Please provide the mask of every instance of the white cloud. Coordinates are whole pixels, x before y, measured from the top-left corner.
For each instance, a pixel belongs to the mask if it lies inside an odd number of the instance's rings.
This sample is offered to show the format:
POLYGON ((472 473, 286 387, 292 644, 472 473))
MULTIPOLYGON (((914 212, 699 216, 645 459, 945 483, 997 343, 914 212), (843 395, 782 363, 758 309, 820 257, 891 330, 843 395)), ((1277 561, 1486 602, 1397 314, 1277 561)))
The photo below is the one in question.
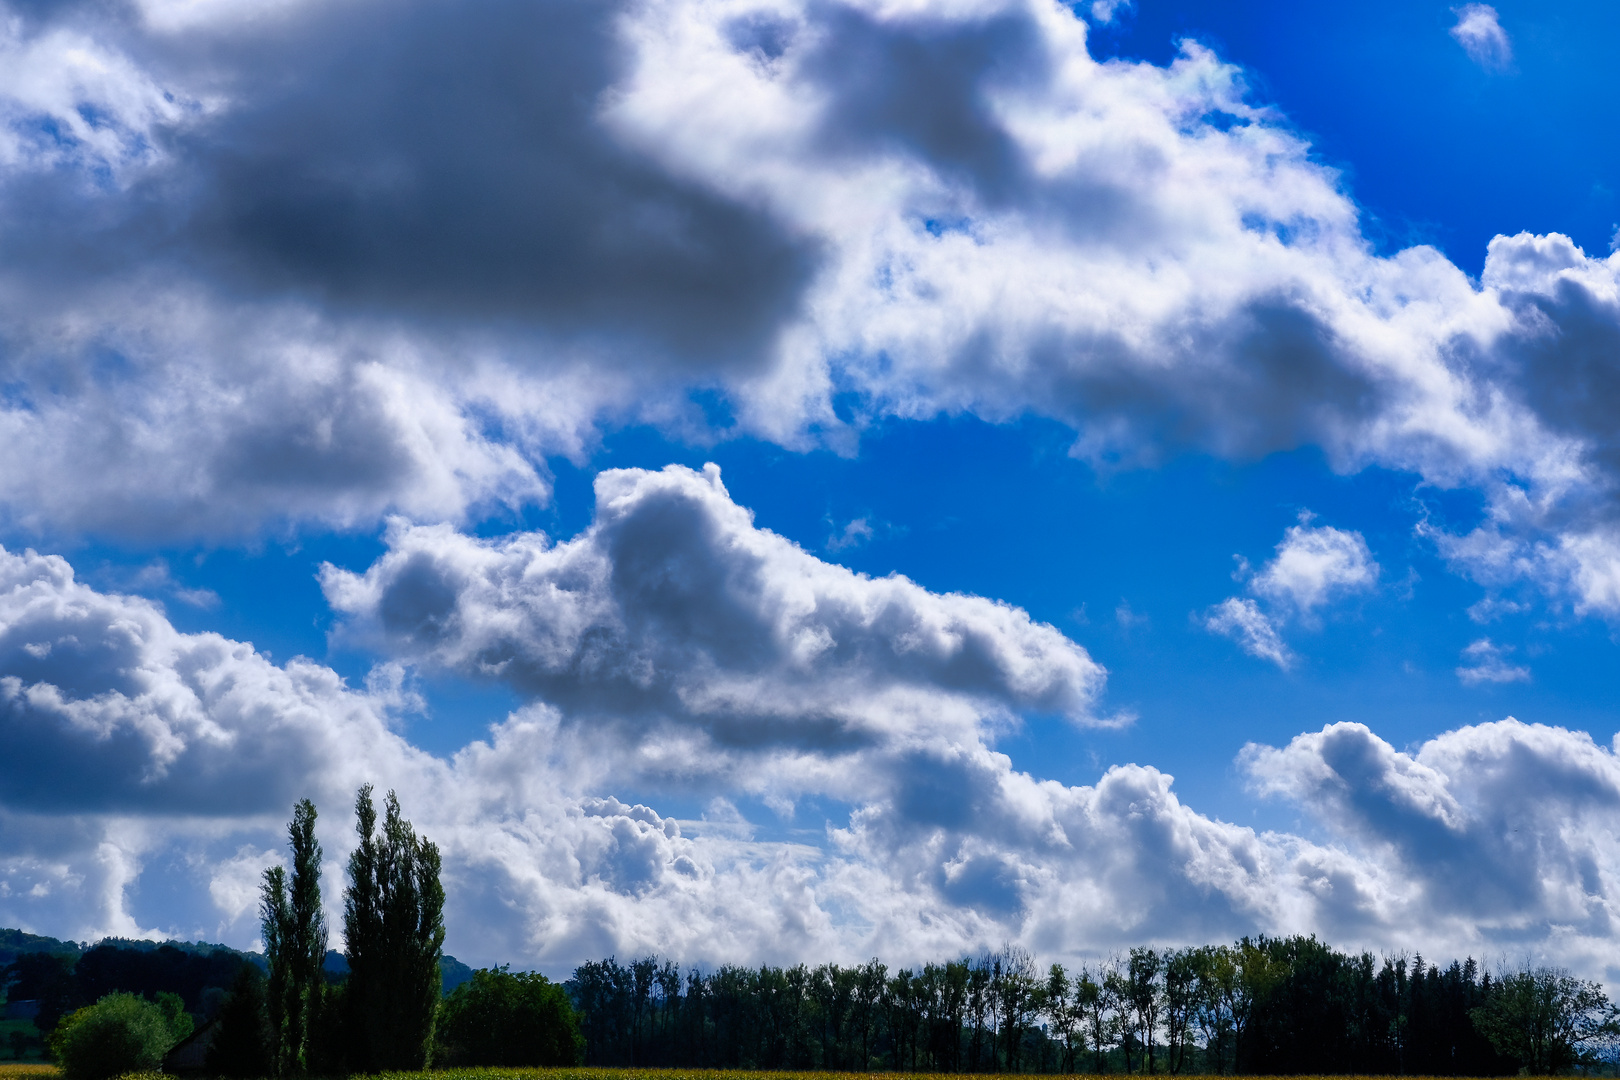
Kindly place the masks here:
POLYGON ((369 525, 387 511, 435 520, 457 520, 488 507, 545 501, 550 483, 525 452, 575 452, 612 382, 561 369, 548 387, 512 386, 507 372, 469 349, 449 364, 450 347, 429 335, 381 340, 326 322, 298 304, 222 309, 201 292, 134 289, 89 290, 48 323, 33 310, 40 299, 26 284, 0 276, 0 338, 13 347, 7 360, 18 382, 31 388, 22 403, 0 404, 0 434, 27 468, 9 469, 0 480, 0 501, 11 524, 43 531, 66 528, 125 537, 188 535, 235 539, 275 524, 369 525), (497 440, 476 417, 491 399, 515 411, 537 406, 538 417, 497 440))
POLYGON ((1009 708, 1084 708, 1101 675, 1077 646, 1006 606, 848 574, 752 526, 711 475, 678 470, 606 476, 598 524, 571 545, 485 543, 405 526, 375 568, 328 584, 430 659, 540 690, 540 696, 446 761, 413 750, 389 719, 401 679, 387 674, 361 692, 306 659, 275 666, 241 642, 175 631, 149 602, 86 589, 58 557, 0 554, 0 780, 0 922, 64 935, 171 933, 253 943, 252 877, 281 853, 281 826, 297 796, 318 800, 333 915, 350 838, 347 805, 362 779, 399 790, 409 817, 444 849, 451 951, 477 962, 508 960, 561 973, 584 958, 650 951, 705 962, 885 957, 909 963, 1014 940, 1048 957, 1094 954, 1137 942, 1207 942, 1246 933, 1315 932, 1341 944, 1483 955, 1508 944, 1593 973, 1618 960, 1605 920, 1620 880, 1614 755, 1580 734, 1510 722, 1459 730, 1402 755, 1357 725, 1338 725, 1244 757, 1259 789, 1293 798, 1332 835, 1325 841, 1222 823, 1185 806, 1153 767, 1113 766, 1093 785, 1069 786, 1023 773, 990 745, 1009 708), (835 811, 815 842, 774 839, 737 809, 748 798, 780 811, 808 794, 835 811), (808 660, 848 692, 840 700, 804 694, 802 631, 819 626, 836 642, 808 660), (727 571, 687 594, 666 559, 691 568, 706 558, 727 571), (676 821, 657 804, 670 797, 712 807, 705 820, 676 821))
POLYGON ((1334 599, 1347 593, 1366 590, 1375 586, 1380 570, 1360 533, 1344 531, 1330 526, 1309 527, 1309 517, 1302 517, 1302 524, 1288 528, 1273 558, 1250 583, 1255 594, 1290 608, 1301 616, 1307 616, 1334 599))
POLYGON ((1506 655, 1512 651, 1511 646, 1498 646, 1486 637, 1473 642, 1461 651, 1465 663, 1456 669, 1457 676, 1464 683, 1471 686, 1483 683, 1505 683, 1529 681, 1531 674, 1528 667, 1510 664, 1506 655))
MULTIPOLYGON (((1280 625, 1291 617, 1309 625, 1315 621, 1317 610, 1348 594, 1374 588, 1381 571, 1361 534, 1327 526, 1311 527, 1312 514, 1301 513, 1299 525, 1288 527, 1271 560, 1249 580, 1249 590, 1269 603, 1269 613, 1252 599, 1230 597, 1204 615, 1205 629, 1236 639, 1245 652, 1288 669, 1295 659, 1281 638, 1280 625)), ((1249 564, 1240 555, 1238 577, 1248 574, 1249 564)))
POLYGON ((1404 876, 1411 886, 1398 916, 1438 937, 1450 939, 1455 954, 1513 947, 1516 953, 1574 956, 1589 948, 1593 959, 1576 962, 1590 971, 1613 963, 1613 933, 1620 882, 1620 844, 1615 840, 1620 794, 1620 766, 1612 749, 1597 746, 1587 734, 1511 720, 1462 728, 1426 742, 1413 754, 1399 752, 1360 724, 1338 724, 1296 738, 1285 748, 1249 747, 1243 760, 1259 791, 1292 798, 1356 852, 1381 859, 1392 874, 1404 876))
POLYGON ((1252 599, 1232 597, 1215 606, 1204 616, 1204 627, 1211 632, 1234 638, 1243 650, 1252 656, 1271 661, 1285 671, 1294 663, 1294 656, 1283 641, 1274 623, 1252 599))
POLYGON ((1106 25, 1114 21, 1121 12, 1130 10, 1134 8, 1134 0, 1093 0, 1090 6, 1091 17, 1098 25, 1106 25))
POLYGON ((1472 621, 1479 624, 1487 624, 1505 616, 1521 614, 1529 610, 1528 604, 1495 596, 1487 596, 1469 607, 1467 613, 1472 621))
POLYGON ((239 19, 215 4, 152 2, 138 8, 37 10, 6 23, 16 74, 0 88, 15 150, 0 179, 0 332, 9 351, 0 424, 16 463, 0 493, 12 519, 37 527, 175 535, 374 521, 394 511, 427 522, 546 498, 538 456, 584 453, 602 423, 645 419, 683 435, 715 435, 686 392, 719 387, 743 431, 796 447, 851 448, 861 426, 838 419, 834 391, 858 398, 860 417, 972 412, 995 421, 1033 411, 1073 427, 1075 453, 1107 466, 1152 462, 1191 446, 1238 457, 1314 443, 1342 470, 1377 464, 1484 490, 1502 543, 1573 553, 1541 564, 1549 587, 1604 615, 1620 609, 1583 569, 1578 541, 1612 530, 1613 422, 1553 390, 1559 371, 1609 378, 1616 269, 1557 236, 1497 238, 1480 288, 1432 248, 1375 256, 1353 202, 1282 118, 1251 99, 1239 70, 1192 42, 1170 66, 1094 61, 1075 12, 1050 0, 954 0, 821 4, 789 0, 662 0, 629 6, 561 0, 551 8, 261 4, 239 19), (59 145, 28 142, 44 115, 72 136, 59 145), (430 85, 405 76, 430 67, 451 73, 430 85), (512 92, 488 95, 491 72, 512 92))
POLYGON ((1458 20, 1449 32, 1475 62, 1489 69, 1497 69, 1507 67, 1512 61, 1511 43, 1507 34, 1498 21, 1498 12, 1490 5, 1479 3, 1469 3, 1452 9, 1458 20))
POLYGON ((771 745, 783 753, 848 753, 884 733, 955 723, 968 732, 985 719, 1021 711, 1048 712, 1089 724, 1105 673, 1080 646, 1020 610, 978 597, 932 594, 900 576, 874 579, 822 561, 775 534, 756 528, 748 511, 732 502, 712 464, 701 473, 673 465, 660 472, 621 470, 598 475, 596 522, 576 540, 554 545, 537 533, 484 542, 444 527, 392 527, 388 553, 362 575, 327 566, 322 581, 333 608, 351 617, 345 632, 411 659, 477 677, 497 678, 599 724, 695 726, 704 735, 672 734, 659 748, 680 771, 727 768, 730 750, 771 745))
POLYGON ((13 171, 25 173, 66 167, 90 173, 101 182, 127 180, 131 170, 158 159, 156 130, 204 113, 202 102, 177 96, 119 50, 80 30, 59 26, 40 33, 28 33, 23 19, 0 7, 0 176, 13 171))
POLYGON ((836 531, 827 539, 826 546, 829 551, 838 551, 848 548, 858 546, 872 539, 875 534, 874 529, 865 517, 857 517, 846 523, 842 530, 836 531))

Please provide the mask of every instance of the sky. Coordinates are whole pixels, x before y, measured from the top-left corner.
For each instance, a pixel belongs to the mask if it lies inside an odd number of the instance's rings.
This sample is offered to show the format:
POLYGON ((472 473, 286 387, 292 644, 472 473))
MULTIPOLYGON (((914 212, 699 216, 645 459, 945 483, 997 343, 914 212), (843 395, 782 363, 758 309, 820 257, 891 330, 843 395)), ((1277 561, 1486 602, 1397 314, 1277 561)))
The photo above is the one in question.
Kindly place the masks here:
POLYGON ((1614 5, 951 0, 0 0, 0 924, 59 937, 164 936, 255 946, 259 875, 285 857, 293 802, 315 799, 334 926, 359 786, 397 791, 406 816, 443 850, 448 953, 564 975, 585 959, 654 953, 689 964, 942 960, 1015 943, 1050 961, 1294 932, 1377 953, 1561 965, 1612 984, 1620 975, 1620 774, 1614 713, 1620 596, 1620 189, 1614 5))

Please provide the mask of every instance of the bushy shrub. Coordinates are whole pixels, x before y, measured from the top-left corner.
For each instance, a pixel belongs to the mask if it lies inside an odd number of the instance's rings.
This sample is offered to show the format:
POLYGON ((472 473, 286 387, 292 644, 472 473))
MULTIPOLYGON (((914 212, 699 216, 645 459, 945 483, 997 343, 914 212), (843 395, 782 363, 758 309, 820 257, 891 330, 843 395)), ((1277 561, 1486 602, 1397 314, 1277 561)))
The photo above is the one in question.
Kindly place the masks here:
MULTIPOLYGON (((134 994, 119 992, 104 996, 93 1005, 78 1010, 63 1019, 50 1037, 50 1046, 66 1080, 103 1080, 131 1072, 156 1070, 169 1050, 178 1042, 176 1019, 166 1015, 165 1009, 134 994)), ((189 1017, 182 1013, 187 1029, 190 1025, 189 1017)))
POLYGON ((535 973, 513 973, 504 968, 479 970, 442 1003, 438 1027, 439 1064, 473 1066, 561 1066, 578 1064, 582 1060, 584 1043, 577 1014, 562 987, 535 973))

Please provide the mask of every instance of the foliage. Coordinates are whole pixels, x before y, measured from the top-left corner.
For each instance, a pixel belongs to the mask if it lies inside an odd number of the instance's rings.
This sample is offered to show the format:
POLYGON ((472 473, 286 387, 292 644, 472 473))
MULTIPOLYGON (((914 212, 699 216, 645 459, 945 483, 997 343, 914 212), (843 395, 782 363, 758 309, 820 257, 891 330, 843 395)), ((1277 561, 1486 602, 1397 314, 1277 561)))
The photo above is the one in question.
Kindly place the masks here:
POLYGON ((73 956, 44 952, 28 952, 20 955, 0 972, 0 983, 6 984, 9 1000, 36 1000, 40 1002, 40 1011, 33 1022, 39 1031, 47 1034, 55 1028, 60 1018, 87 1000, 80 997, 75 978, 75 960, 73 956))
POLYGON ((1472 1013, 1476 1025, 1501 1055, 1517 1061, 1525 1072, 1540 1075, 1561 1072, 1578 1065, 1586 1067, 1596 1064, 1598 1047, 1613 1042, 1620 1030, 1615 1011, 1598 984, 1577 979, 1566 971, 1540 968, 1504 976, 1494 995, 1472 1013))
POLYGON ((143 943, 137 946, 104 942, 77 954, 38 951, 23 953, 0 971, 0 981, 9 985, 9 995, 13 1000, 37 999, 42 1007, 34 1023, 39 1032, 49 1033, 63 1015, 118 990, 153 998, 163 991, 178 994, 187 1012, 206 1017, 211 1011, 209 1003, 223 997, 224 988, 232 983, 239 969, 250 962, 245 955, 226 948, 143 943))
MULTIPOLYGON (((423 1072, 391 1072, 379 1074, 370 1080, 850 1080, 849 1072, 816 1070, 737 1070, 702 1068, 621 1068, 586 1067, 544 1069, 490 1068, 464 1068, 423 1072)), ((868 1080, 927 1080, 954 1074, 877 1072, 864 1074, 868 1080)), ((1389 1080, 1386 1076, 1361 1074, 1318 1074, 1298 1076, 1295 1080, 1324 1080, 1330 1075, 1336 1080, 1389 1080)), ((155 1078, 131 1078, 127 1080, 159 1080, 155 1078)))
POLYGON ((1040 974, 1027 954, 1017 949, 892 972, 876 959, 859 967, 723 968, 705 974, 646 957, 624 965, 611 958, 579 966, 567 986, 578 1007, 590 1065, 975 1072, 1364 1073, 1504 1076, 1525 1063, 1515 1054, 1499 1050, 1474 1022, 1475 1011, 1493 1000, 1500 987, 1471 960, 1441 969, 1414 958, 1341 953, 1311 937, 1245 939, 1231 945, 1167 950, 1141 949, 1072 972, 1057 964, 1040 974))
POLYGON ((439 1042, 438 1060, 443 1064, 481 1066, 555 1066, 580 1064, 585 1046, 577 1015, 564 989, 536 973, 511 973, 506 967, 475 971, 471 980, 457 987, 441 1006, 437 1034, 439 1042))
POLYGON ((403 819, 396 795, 390 791, 385 802, 385 819, 379 836, 370 784, 360 789, 355 808, 360 843, 349 859, 349 885, 345 893, 344 920, 349 977, 347 985, 349 1068, 366 1072, 394 1069, 420 1069, 427 1062, 432 1044, 436 1010, 442 992, 439 958, 444 936, 440 856, 436 845, 416 836, 409 822, 403 819))
POLYGON ((261 905, 262 930, 270 972, 267 998, 272 1069, 276 1075, 300 1074, 308 1070, 310 1028, 320 1011, 320 998, 326 982, 322 971, 327 945, 327 931, 321 905, 320 876, 321 847, 313 833, 318 812, 307 797, 297 804, 289 828, 289 841, 294 858, 290 883, 283 867, 269 867, 264 874, 261 905))
POLYGON ((131 993, 115 992, 63 1019, 50 1037, 50 1045, 66 1080, 103 1080, 137 1070, 156 1070, 169 1050, 190 1031, 190 1018, 176 1008, 179 998, 169 994, 170 1001, 158 1005, 131 993))
POLYGON ((272 1034, 268 1019, 264 976, 253 965, 244 965, 219 1012, 216 1029, 205 1063, 210 1074, 236 1078, 252 1078, 270 1076, 273 1067, 272 1034))

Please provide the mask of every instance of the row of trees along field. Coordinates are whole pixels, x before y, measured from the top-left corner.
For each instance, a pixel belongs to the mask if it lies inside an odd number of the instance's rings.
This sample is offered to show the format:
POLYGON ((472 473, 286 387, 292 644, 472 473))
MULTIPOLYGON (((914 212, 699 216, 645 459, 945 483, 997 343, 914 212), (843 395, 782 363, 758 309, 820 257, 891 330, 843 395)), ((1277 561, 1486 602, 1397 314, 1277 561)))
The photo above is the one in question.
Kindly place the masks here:
POLYGON ((1012 947, 997 955, 891 971, 876 959, 862 966, 724 967, 707 974, 648 958, 622 965, 611 959, 579 966, 568 986, 582 1015, 587 1064, 727 1068, 996 1072, 1503 1075, 1524 1071, 1534 1075, 1609 1067, 1620 1026, 1600 986, 1559 971, 1532 968, 1493 976, 1469 960, 1442 968, 1422 960, 1342 953, 1310 937, 1245 939, 1233 945, 1160 951, 1147 948, 1072 973, 1059 964, 1041 972, 1028 954, 1012 947))
POLYGON ((576 1015, 563 988, 536 974, 514 973, 502 968, 473 972, 445 998, 441 971, 444 898, 437 847, 415 833, 390 791, 380 827, 369 784, 355 801, 358 845, 349 859, 343 909, 345 962, 334 972, 320 886, 321 847, 315 837, 316 809, 308 799, 297 804, 289 829, 292 867, 273 866, 264 873, 260 910, 265 953, 260 966, 255 957, 219 947, 204 955, 167 945, 153 949, 79 946, 47 939, 15 942, 22 947, 0 974, 9 998, 32 992, 39 1027, 67 1080, 104 1080, 131 1071, 154 1071, 193 1029, 194 1017, 205 1016, 206 1073, 217 1076, 282 1078, 421 1069, 430 1065, 565 1065, 579 1063, 583 1045, 576 1015))

